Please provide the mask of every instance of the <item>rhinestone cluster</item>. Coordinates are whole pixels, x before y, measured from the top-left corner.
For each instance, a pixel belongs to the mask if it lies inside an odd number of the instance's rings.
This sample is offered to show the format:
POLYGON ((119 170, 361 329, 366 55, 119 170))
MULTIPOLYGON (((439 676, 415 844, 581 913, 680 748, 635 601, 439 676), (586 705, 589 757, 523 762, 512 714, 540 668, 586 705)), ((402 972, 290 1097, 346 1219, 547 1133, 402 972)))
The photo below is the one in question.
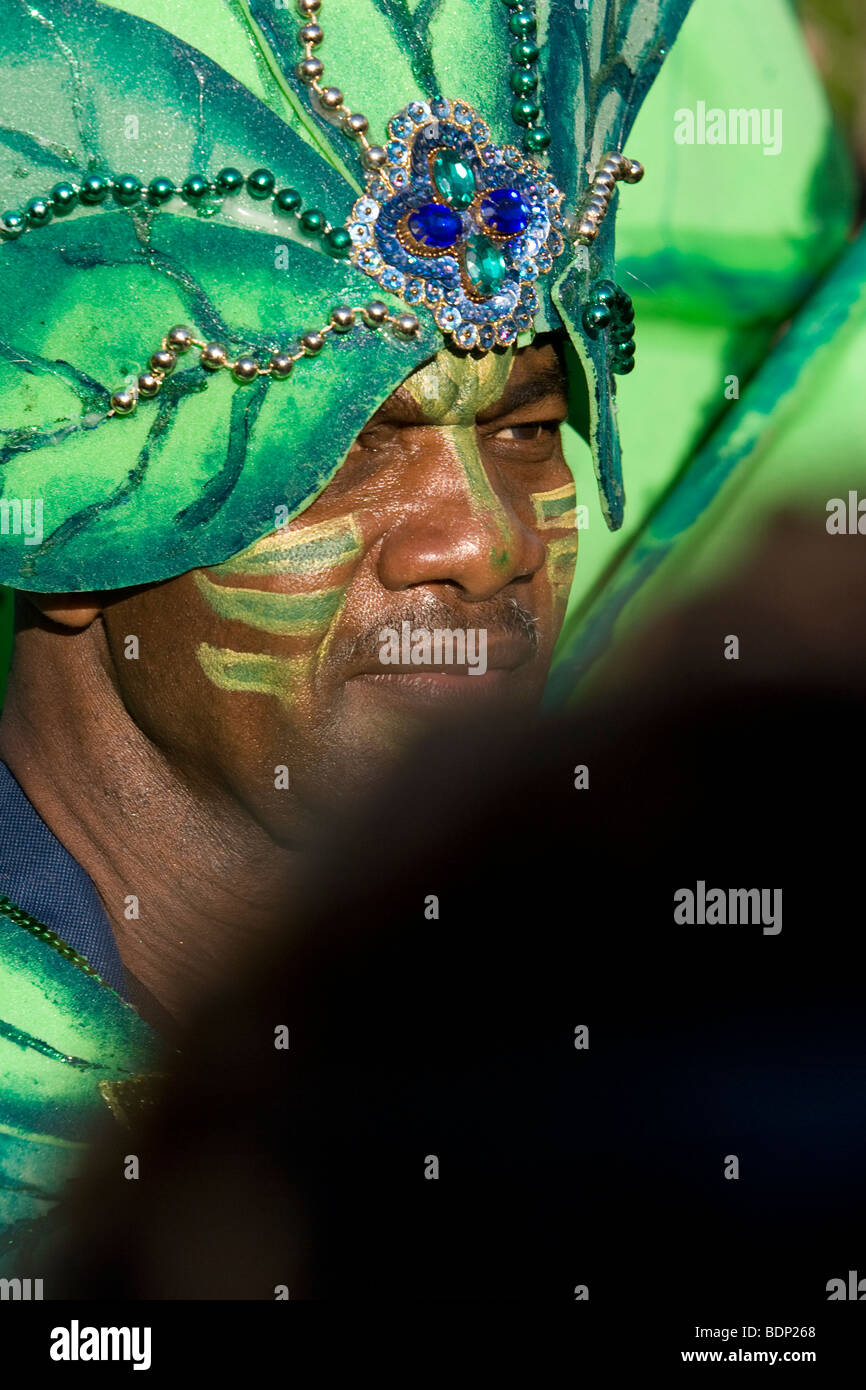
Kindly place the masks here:
POLYGON ((390 121, 386 165, 368 176, 366 194, 356 201, 348 228, 353 245, 351 259, 358 268, 409 303, 429 307, 440 330, 462 350, 513 344, 519 333, 529 330, 539 307, 535 281, 552 269, 555 259, 564 251, 562 195, 548 175, 514 148, 492 145, 488 126, 466 103, 437 98, 432 103, 414 101, 390 121))

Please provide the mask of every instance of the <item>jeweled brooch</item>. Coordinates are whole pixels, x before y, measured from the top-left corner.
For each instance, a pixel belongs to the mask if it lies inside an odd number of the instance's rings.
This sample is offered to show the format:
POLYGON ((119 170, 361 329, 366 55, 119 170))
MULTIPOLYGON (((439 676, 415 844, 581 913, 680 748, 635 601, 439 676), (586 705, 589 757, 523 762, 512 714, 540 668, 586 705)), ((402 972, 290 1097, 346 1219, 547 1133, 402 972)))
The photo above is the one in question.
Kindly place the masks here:
POLYGON ((520 333, 530 330, 539 307, 535 280, 549 272, 565 246, 561 208, 563 196, 550 177, 513 147, 492 145, 488 126, 467 103, 436 99, 430 103, 414 101, 390 121, 385 163, 368 174, 366 195, 356 201, 348 228, 352 240, 351 261, 387 291, 429 308, 440 330, 462 350, 512 344, 520 333))

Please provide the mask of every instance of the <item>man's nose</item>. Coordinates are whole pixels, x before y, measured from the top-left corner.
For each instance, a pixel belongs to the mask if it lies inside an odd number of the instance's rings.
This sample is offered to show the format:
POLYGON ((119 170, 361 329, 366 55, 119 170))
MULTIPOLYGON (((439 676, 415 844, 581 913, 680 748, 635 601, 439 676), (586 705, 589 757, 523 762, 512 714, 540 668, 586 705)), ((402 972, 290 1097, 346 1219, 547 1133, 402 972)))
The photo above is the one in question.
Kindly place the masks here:
POLYGON ((404 507, 396 524, 387 531, 378 558, 379 578, 385 587, 394 591, 430 584, 448 583, 458 585, 470 602, 490 598, 514 580, 531 578, 545 563, 547 549, 535 530, 523 523, 508 500, 502 496, 485 468, 475 427, 427 428, 417 430, 424 438, 408 449, 403 492, 404 507))

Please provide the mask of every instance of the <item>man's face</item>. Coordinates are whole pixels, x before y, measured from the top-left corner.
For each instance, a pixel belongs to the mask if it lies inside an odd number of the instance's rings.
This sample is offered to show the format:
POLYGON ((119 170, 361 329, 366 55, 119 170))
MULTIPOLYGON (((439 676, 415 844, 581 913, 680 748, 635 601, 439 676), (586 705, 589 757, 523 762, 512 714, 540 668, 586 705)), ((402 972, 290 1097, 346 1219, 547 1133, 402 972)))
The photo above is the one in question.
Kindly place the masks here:
POLYGON ((566 384, 558 355, 549 339, 528 347, 474 358, 446 351, 414 373, 369 422, 330 485, 301 516, 222 565, 198 570, 108 604, 103 617, 122 698, 136 722, 169 758, 197 778, 214 778, 241 800, 278 840, 291 833, 301 806, 321 804, 369 781, 414 732, 430 722, 500 703, 531 707, 539 701, 571 584, 577 548, 574 485, 562 454, 559 427, 567 413, 566 384), (434 645, 436 631, 469 634, 466 665, 448 664, 449 644, 434 645), (124 641, 131 633, 139 636, 140 660, 124 660, 124 641))

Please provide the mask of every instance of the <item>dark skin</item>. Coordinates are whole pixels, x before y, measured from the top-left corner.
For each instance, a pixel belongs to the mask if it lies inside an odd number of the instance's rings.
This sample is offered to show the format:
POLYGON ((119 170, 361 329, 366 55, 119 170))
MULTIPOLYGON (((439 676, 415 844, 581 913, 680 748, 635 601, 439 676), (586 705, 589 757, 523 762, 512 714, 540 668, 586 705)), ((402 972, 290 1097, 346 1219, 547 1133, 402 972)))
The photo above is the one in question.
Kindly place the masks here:
POLYGON ((576 538, 572 521, 542 514, 549 494, 567 497, 573 484, 562 454, 559 427, 567 414, 566 381, 550 338, 518 351, 475 359, 446 352, 408 380, 368 423, 333 482, 275 543, 273 535, 223 565, 136 590, 101 595, 29 596, 35 606, 20 625, 0 732, 0 751, 42 817, 96 883, 126 965, 170 1012, 180 1017, 254 935, 270 929, 284 913, 285 886, 312 812, 366 788, 419 728, 489 702, 533 709, 540 699, 565 606, 576 538), (486 630, 488 674, 473 677, 464 670, 382 667, 379 633, 409 620, 416 627, 486 630), (140 918, 127 920, 124 906, 132 893, 139 898, 140 918), (129 636, 138 638, 138 657, 130 658, 129 636))

